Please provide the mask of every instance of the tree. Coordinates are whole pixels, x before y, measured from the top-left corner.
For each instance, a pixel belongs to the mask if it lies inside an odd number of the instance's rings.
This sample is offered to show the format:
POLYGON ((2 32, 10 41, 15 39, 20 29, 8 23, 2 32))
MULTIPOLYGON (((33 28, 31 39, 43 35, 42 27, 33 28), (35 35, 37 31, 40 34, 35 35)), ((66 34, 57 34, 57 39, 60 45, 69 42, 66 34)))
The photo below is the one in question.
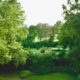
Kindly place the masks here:
POLYGON ((80 33, 80 8, 79 4, 80 6, 80 1, 79 0, 75 0, 71 1, 72 0, 67 0, 68 2, 67 6, 63 5, 63 8, 65 16, 65 18, 64 16, 65 22, 62 28, 62 30, 60 36, 60 40, 64 47, 66 48, 67 47, 71 48, 75 46, 75 45, 79 45, 80 35, 79 37, 80 33))
POLYGON ((41 40, 48 40, 52 34, 52 26, 49 26, 51 25, 44 23, 46 24, 39 23, 38 25, 37 23, 38 30, 37 28, 38 32, 38 38, 41 40))
POLYGON ((29 41, 34 42, 36 37, 38 36, 38 27, 33 25, 31 25, 28 30, 29 30, 28 39, 29 41))
POLYGON ((64 48, 68 48, 67 47, 69 48, 68 55, 69 59, 71 62, 72 66, 75 72, 76 71, 77 73, 77 70, 80 74, 80 49, 79 51, 80 47, 80 1, 78 0, 71 0, 73 1, 69 0, 68 1, 68 2, 67 6, 63 5, 63 8, 65 16, 65 22, 62 28, 62 31, 61 31, 59 40, 64 48))
POLYGON ((57 40, 58 42, 58 37, 61 32, 61 31, 63 24, 61 21, 57 21, 52 28, 52 35, 51 35, 49 40, 52 42, 57 40))
POLYGON ((37 37, 39 41, 40 40, 41 40, 49 38, 52 34, 52 26, 51 26, 47 24, 44 24, 40 23, 38 24, 35 26, 36 25, 31 25, 28 29, 29 33, 27 39, 28 39, 27 42, 29 39, 30 42, 34 42, 37 37))
POLYGON ((13 61, 16 65, 25 63, 26 61, 26 52, 23 48, 20 42, 17 41, 17 36, 19 37, 21 36, 22 38, 22 35, 19 34, 18 31, 23 23, 24 19, 23 13, 25 12, 21 10, 20 2, 19 4, 17 1, 18 0, 0 0, 0 64, 5 64, 11 61, 13 61))
POLYGON ((80 13, 80 1, 78 0, 67 0, 67 6, 65 5, 63 5, 64 14, 65 16, 64 15, 65 19, 67 19, 72 15, 79 13, 80 13))

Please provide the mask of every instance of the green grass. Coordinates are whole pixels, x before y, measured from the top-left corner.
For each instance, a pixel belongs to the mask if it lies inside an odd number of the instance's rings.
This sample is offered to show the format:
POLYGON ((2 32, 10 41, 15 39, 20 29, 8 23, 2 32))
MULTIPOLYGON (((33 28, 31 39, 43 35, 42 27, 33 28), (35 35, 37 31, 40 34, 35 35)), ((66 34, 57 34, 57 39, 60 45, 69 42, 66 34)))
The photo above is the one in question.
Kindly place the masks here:
POLYGON ((28 78, 28 80, 79 80, 77 78, 71 75, 66 74, 62 73, 53 73, 55 74, 42 75, 36 75, 28 78))
POLYGON ((0 73, 0 80, 20 80, 19 76, 15 73, 11 74, 13 73, 9 74, 5 73, 0 73))
MULTIPOLYGON (((28 73, 27 74, 28 76, 24 79, 25 80, 80 80, 78 79, 74 76, 68 74, 62 73, 56 73, 43 75, 34 75, 36 74, 30 75, 30 74, 29 72, 29 76, 28 73)), ((0 74, 0 80, 21 80, 23 79, 20 79, 19 75, 15 73, 16 74, 0 74)))

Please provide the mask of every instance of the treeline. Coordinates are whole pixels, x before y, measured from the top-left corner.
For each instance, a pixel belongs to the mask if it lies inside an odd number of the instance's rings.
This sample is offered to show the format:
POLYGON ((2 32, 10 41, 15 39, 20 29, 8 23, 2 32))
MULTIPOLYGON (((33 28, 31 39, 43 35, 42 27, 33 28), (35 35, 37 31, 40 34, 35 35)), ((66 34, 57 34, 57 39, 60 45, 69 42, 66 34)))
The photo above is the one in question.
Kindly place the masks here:
POLYGON ((58 42, 58 32, 56 28, 61 27, 63 25, 61 21, 57 21, 59 22, 55 22, 57 23, 53 26, 51 26, 47 24, 42 24, 42 23, 35 25, 37 26, 31 25, 28 29, 27 27, 28 33, 26 38, 23 42, 23 46, 27 48, 40 48, 44 46, 45 47, 53 47, 57 46, 58 42))

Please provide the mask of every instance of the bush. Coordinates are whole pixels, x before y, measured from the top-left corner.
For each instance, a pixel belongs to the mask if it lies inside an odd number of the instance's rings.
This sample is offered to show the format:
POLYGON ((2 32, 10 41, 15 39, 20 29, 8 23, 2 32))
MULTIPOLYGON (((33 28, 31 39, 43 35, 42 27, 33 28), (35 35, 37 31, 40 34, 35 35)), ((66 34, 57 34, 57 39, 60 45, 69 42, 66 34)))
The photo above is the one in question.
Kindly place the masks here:
POLYGON ((77 46, 73 48, 70 50, 68 57, 69 56, 68 60, 69 58, 71 65, 71 67, 75 73, 76 72, 78 74, 80 74, 80 50, 79 52, 80 47, 77 46))
POLYGON ((29 56, 27 60, 27 64, 30 70, 34 71, 35 72, 42 73, 49 72, 51 68, 52 66, 53 68, 53 63, 52 65, 53 61, 52 63, 54 56, 55 58, 55 55, 52 51, 51 54, 50 54, 49 50, 46 51, 42 49, 38 50, 34 50, 36 49, 32 50, 31 49, 29 56), (48 52, 47 53, 47 51, 48 51, 48 52))
POLYGON ((38 49, 34 49, 30 50, 30 53, 27 60, 26 65, 28 68, 30 70, 34 72, 40 74, 41 73, 45 74, 43 73, 48 73, 58 71, 63 71, 61 72, 65 71, 68 71, 69 67, 68 69, 69 64, 69 60, 67 60, 67 59, 63 57, 63 58, 59 56, 58 57, 58 53, 57 55, 55 50, 54 52, 51 48, 42 48, 38 49))
POLYGON ((52 42, 46 41, 34 42, 29 41, 29 42, 25 40, 23 43, 24 48, 40 48, 44 46, 45 47, 56 47, 58 44, 58 42, 52 42))

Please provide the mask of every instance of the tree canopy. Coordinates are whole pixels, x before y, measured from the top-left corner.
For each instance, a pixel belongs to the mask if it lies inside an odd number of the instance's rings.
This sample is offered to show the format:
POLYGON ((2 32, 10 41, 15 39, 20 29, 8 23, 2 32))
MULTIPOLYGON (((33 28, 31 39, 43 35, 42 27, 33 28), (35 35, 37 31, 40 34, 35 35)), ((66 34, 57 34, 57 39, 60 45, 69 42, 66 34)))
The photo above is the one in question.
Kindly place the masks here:
POLYGON ((22 26, 24 19, 24 12, 21 8, 20 2, 19 4, 17 1, 18 0, 0 0, 0 64, 4 64, 10 62, 8 61, 13 61, 16 65, 25 63, 26 59, 26 53, 22 46, 20 42, 17 41, 17 36, 20 37, 24 35, 21 35, 18 33, 21 26, 22 26))

